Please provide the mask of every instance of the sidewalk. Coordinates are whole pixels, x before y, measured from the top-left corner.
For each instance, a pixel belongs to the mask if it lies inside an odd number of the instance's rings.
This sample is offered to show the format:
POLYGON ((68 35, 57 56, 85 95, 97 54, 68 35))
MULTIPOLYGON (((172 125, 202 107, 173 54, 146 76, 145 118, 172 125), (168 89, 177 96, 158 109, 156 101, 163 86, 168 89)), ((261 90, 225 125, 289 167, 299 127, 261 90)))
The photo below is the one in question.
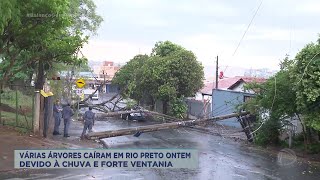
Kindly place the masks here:
MULTIPOLYGON (((64 127, 63 121, 62 119, 59 130, 61 135, 58 135, 54 136, 50 134, 49 138, 55 141, 59 142, 72 144, 73 146, 69 148, 103 148, 103 147, 100 143, 99 145, 99 141, 95 141, 86 139, 81 140, 80 137, 82 133, 84 124, 80 121, 72 120, 72 121, 69 128, 69 133, 70 137, 67 138, 63 137, 63 133, 64 127)), ((94 128, 93 126, 93 130, 94 132, 94 128)))
MULTIPOLYGON (((14 150, 21 149, 68 149, 91 148, 102 148, 104 146, 95 141, 89 140, 80 140, 80 137, 83 127, 82 123, 79 121, 72 121, 70 127, 70 134, 69 132, 70 137, 65 138, 61 135, 56 136, 50 135, 46 138, 33 136, 32 134, 26 134, 22 135, 18 132, 12 127, 4 126, 0 126, 0 173, 6 171, 14 170, 14 150)), ((60 133, 63 134, 63 122, 60 126, 60 133)))

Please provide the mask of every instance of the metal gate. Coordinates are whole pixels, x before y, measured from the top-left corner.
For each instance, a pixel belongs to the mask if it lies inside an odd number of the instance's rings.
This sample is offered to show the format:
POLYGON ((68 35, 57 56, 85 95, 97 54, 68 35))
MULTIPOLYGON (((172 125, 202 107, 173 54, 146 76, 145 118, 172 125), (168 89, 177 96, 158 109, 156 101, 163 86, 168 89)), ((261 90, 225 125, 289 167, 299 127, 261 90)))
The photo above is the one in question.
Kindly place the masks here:
POLYGON ((33 127, 34 105, 34 86, 28 86, 11 84, 7 84, 0 88, 0 124, 2 125, 11 126, 24 129, 25 130, 31 131, 33 127))

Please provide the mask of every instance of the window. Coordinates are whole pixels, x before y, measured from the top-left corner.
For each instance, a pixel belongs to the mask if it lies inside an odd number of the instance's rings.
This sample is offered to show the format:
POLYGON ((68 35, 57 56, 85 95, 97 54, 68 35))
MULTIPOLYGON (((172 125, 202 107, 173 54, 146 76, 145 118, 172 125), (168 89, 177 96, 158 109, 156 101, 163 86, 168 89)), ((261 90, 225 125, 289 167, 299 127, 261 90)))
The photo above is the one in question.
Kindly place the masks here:
POLYGON ((247 102, 254 97, 251 96, 244 96, 244 102, 247 102))

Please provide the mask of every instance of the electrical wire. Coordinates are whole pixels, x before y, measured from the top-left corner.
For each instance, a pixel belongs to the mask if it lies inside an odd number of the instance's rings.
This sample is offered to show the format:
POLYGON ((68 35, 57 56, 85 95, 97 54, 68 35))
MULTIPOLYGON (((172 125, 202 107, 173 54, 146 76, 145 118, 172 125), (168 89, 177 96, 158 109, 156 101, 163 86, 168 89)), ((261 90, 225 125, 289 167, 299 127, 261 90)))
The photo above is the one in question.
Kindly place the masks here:
POLYGON ((225 114, 232 110, 234 110, 234 107, 231 107, 224 109, 224 111, 221 111, 215 114, 217 115, 214 116, 220 116, 225 114))
POLYGON ((299 84, 303 78, 303 76, 304 76, 309 65, 313 60, 314 58, 320 54, 320 52, 317 53, 317 54, 313 56, 313 57, 309 62, 305 68, 300 80, 299 80, 297 84, 299 84))
MULTIPOLYGON (((233 57, 236 53, 241 44, 241 42, 242 42, 250 27, 253 22, 253 21, 257 14, 263 2, 263 0, 261 0, 261 1, 252 18, 251 19, 251 20, 246 29, 239 42, 237 46, 236 47, 236 48, 233 53, 232 56, 233 57)), ((228 67, 228 65, 227 65, 224 71, 222 72, 225 72, 228 67)))
POLYGON ((222 105, 219 106, 213 110, 213 112, 216 111, 221 108, 225 106, 229 103, 233 102, 235 100, 239 100, 239 96, 236 97, 226 102, 222 105))
POLYGON ((223 113, 221 112, 225 112, 226 109, 234 108, 235 107, 231 107, 227 105, 224 107, 224 108, 218 111, 213 111, 214 116, 218 116, 218 114, 223 113))
MULTIPOLYGON (((275 100, 276 95, 277 91, 276 92, 277 87, 276 89, 276 82, 277 84, 276 79, 276 75, 275 78, 275 94, 273 98, 272 107, 271 105, 270 113, 272 111, 275 100)), ((250 133, 250 135, 251 135, 258 131, 262 126, 265 122, 264 120, 259 127, 257 129, 250 133)))

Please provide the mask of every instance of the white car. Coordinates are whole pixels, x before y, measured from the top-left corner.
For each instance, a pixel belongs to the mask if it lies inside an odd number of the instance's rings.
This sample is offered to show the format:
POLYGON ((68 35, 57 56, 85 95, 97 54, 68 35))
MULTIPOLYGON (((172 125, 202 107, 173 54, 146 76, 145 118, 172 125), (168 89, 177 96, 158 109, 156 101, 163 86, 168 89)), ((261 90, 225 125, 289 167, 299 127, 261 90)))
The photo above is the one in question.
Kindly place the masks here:
MULTIPOLYGON (((95 92, 95 89, 85 89, 84 92, 85 95, 88 96, 95 92)), ((97 90, 96 93, 92 96, 92 100, 98 100, 99 98, 99 93, 97 90)))
POLYGON ((98 100, 99 98, 98 90, 92 97, 93 100, 98 100))

